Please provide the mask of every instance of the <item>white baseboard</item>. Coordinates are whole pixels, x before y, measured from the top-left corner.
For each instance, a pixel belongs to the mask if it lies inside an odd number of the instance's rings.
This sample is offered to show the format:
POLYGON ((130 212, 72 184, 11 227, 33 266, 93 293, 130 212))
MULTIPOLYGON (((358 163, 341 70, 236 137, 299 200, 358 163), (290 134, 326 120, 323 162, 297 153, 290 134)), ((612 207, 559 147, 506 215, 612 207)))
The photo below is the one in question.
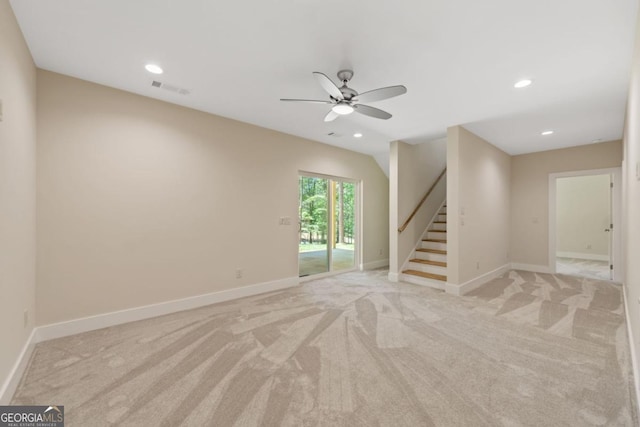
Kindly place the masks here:
POLYGON ((388 275, 388 280, 395 283, 399 282, 400 274, 401 273, 397 273, 389 272, 388 275))
POLYGON ((472 291, 491 280, 500 276, 511 269, 511 264, 506 264, 484 274, 459 285, 447 283, 445 288, 446 292, 455 295, 460 296, 472 291))
POLYGON ((72 320, 38 327, 36 335, 36 342, 44 341, 126 323, 164 315, 249 296, 290 288, 299 284, 299 277, 288 278, 230 289, 192 297, 149 305, 72 320))
POLYGON ((7 378, 0 389, 0 405, 9 405, 12 398, 26 369, 28 363, 35 347, 36 341, 36 328, 34 328, 29 336, 7 378))
POLYGON ((631 323, 629 318, 627 292, 627 288, 626 284, 622 284, 623 294, 623 301, 624 305, 628 339, 630 350, 630 354, 632 366, 632 370, 634 382, 637 404, 637 408, 640 408, 640 376, 639 365, 635 349, 633 331, 631 328, 631 323))
POLYGON ((539 273, 547 273, 551 274, 552 272, 549 266, 543 265, 537 265, 518 263, 511 263, 510 269, 515 270, 521 270, 539 273))
POLYGON ((52 324, 40 326, 33 329, 16 362, 0 390, 0 405, 6 405, 11 400, 27 366, 34 348, 37 343, 48 340, 104 328, 121 324, 155 317, 245 297, 286 289, 299 285, 300 281, 297 276, 283 279, 255 284, 196 296, 118 311, 52 324))
POLYGON ((609 255, 604 255, 589 253, 567 252, 559 251, 555 253, 557 257, 571 258, 588 260, 605 261, 609 261, 609 255))
POLYGON ((366 263, 363 266, 363 270, 371 270, 379 268, 388 267, 389 265, 389 259, 383 259, 379 260, 366 263))

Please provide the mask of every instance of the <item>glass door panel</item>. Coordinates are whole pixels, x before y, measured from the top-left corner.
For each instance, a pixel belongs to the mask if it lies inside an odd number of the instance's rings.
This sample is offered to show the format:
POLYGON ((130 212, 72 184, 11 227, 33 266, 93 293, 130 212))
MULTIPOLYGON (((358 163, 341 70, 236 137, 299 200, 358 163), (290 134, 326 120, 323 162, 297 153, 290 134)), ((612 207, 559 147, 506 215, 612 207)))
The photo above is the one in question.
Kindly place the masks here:
POLYGON ((328 219, 329 207, 329 179, 305 176, 299 176, 299 276, 306 276, 321 273, 328 272, 330 264, 330 254, 328 250, 328 241, 329 223, 328 219))
POLYGON ((332 225, 332 270, 352 269, 355 265, 355 211, 354 207, 355 195, 355 184, 348 182, 331 180, 331 189, 333 194, 332 225))

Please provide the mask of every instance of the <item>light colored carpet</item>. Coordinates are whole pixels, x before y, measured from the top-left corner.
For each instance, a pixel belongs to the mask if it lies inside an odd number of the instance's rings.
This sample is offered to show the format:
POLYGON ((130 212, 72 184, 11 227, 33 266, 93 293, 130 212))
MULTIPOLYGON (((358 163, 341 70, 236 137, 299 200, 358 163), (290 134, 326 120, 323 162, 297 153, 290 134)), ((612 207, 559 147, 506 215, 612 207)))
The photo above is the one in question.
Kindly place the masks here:
POLYGON ((68 426, 122 425, 127 426, 183 425, 248 426, 501 426, 637 426, 621 290, 618 285, 583 278, 512 271, 464 297, 455 297, 429 288, 387 282, 387 271, 349 273, 307 283, 298 288, 267 294, 54 340, 38 344, 12 404, 64 404, 68 426))

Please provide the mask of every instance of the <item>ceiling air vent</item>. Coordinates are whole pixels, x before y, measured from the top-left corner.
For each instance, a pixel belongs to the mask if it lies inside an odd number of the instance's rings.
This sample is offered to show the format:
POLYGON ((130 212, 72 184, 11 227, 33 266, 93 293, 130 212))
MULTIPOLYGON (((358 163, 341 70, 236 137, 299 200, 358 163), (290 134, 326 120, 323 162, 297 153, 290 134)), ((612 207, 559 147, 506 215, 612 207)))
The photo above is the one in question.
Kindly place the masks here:
POLYGON ((189 90, 185 89, 158 81, 152 81, 152 86, 155 87, 163 89, 171 92, 176 93, 183 95, 187 95, 190 93, 189 90))
POLYGON ((338 133, 332 132, 331 132, 327 134, 328 136, 337 137, 342 137, 343 135, 338 133))

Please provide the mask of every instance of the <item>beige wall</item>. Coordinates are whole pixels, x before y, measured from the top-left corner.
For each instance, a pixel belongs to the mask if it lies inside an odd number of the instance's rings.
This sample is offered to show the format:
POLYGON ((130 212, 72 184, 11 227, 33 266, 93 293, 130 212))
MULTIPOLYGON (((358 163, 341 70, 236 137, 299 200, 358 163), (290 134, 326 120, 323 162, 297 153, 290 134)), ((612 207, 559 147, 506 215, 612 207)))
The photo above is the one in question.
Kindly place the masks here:
POLYGON ((297 276, 298 170, 362 180, 364 264, 388 259, 388 180, 372 157, 162 102, 45 71, 38 71, 38 281, 37 294, 38 324, 44 324, 297 276), (278 226, 279 217, 292 217, 292 226, 278 226), (243 279, 235 279, 235 269, 243 269, 243 279))
POLYGON ((560 256, 564 255, 573 256, 581 255, 587 259, 598 259, 609 260, 609 233, 604 231, 609 228, 611 222, 610 207, 610 175, 599 175, 559 178, 556 182, 556 253, 560 256))
POLYGON ((36 69, 8 1, 0 0, 0 98, 2 102, 3 118, 0 122, 0 332, 0 388, 6 380, 33 328, 35 313, 35 164, 36 129, 36 69), (27 309, 30 319, 26 328, 23 323, 23 314, 27 309))
POLYGON ((548 240, 549 228, 549 174, 552 173, 620 167, 622 158, 622 146, 620 141, 607 142, 563 149, 520 155, 512 157, 511 193, 511 245, 510 256, 512 262, 548 268, 549 258, 548 240))
POLYGON ((403 232, 398 233, 398 227, 402 225, 446 166, 446 139, 440 139, 415 145, 411 145, 400 141, 391 142, 390 155, 391 170, 390 181, 390 212, 394 212, 390 216, 390 247, 395 249, 390 249, 390 273, 398 273, 421 237, 430 221, 446 197, 446 179, 441 180, 429 197, 403 232))
POLYGON ((639 394, 638 381, 640 358, 640 229, 640 15, 639 15, 637 29, 633 67, 630 86, 624 135, 623 190, 623 220, 624 226, 623 233, 625 237, 623 254, 625 254, 625 283, 627 300, 627 319, 632 331, 632 348, 634 356, 634 365, 636 369, 636 390, 639 394))
POLYGON ((448 165, 447 212, 448 210, 447 241, 447 280, 449 284, 460 285, 508 264, 511 157, 488 142, 461 127, 457 126, 448 130, 447 153, 448 165))

